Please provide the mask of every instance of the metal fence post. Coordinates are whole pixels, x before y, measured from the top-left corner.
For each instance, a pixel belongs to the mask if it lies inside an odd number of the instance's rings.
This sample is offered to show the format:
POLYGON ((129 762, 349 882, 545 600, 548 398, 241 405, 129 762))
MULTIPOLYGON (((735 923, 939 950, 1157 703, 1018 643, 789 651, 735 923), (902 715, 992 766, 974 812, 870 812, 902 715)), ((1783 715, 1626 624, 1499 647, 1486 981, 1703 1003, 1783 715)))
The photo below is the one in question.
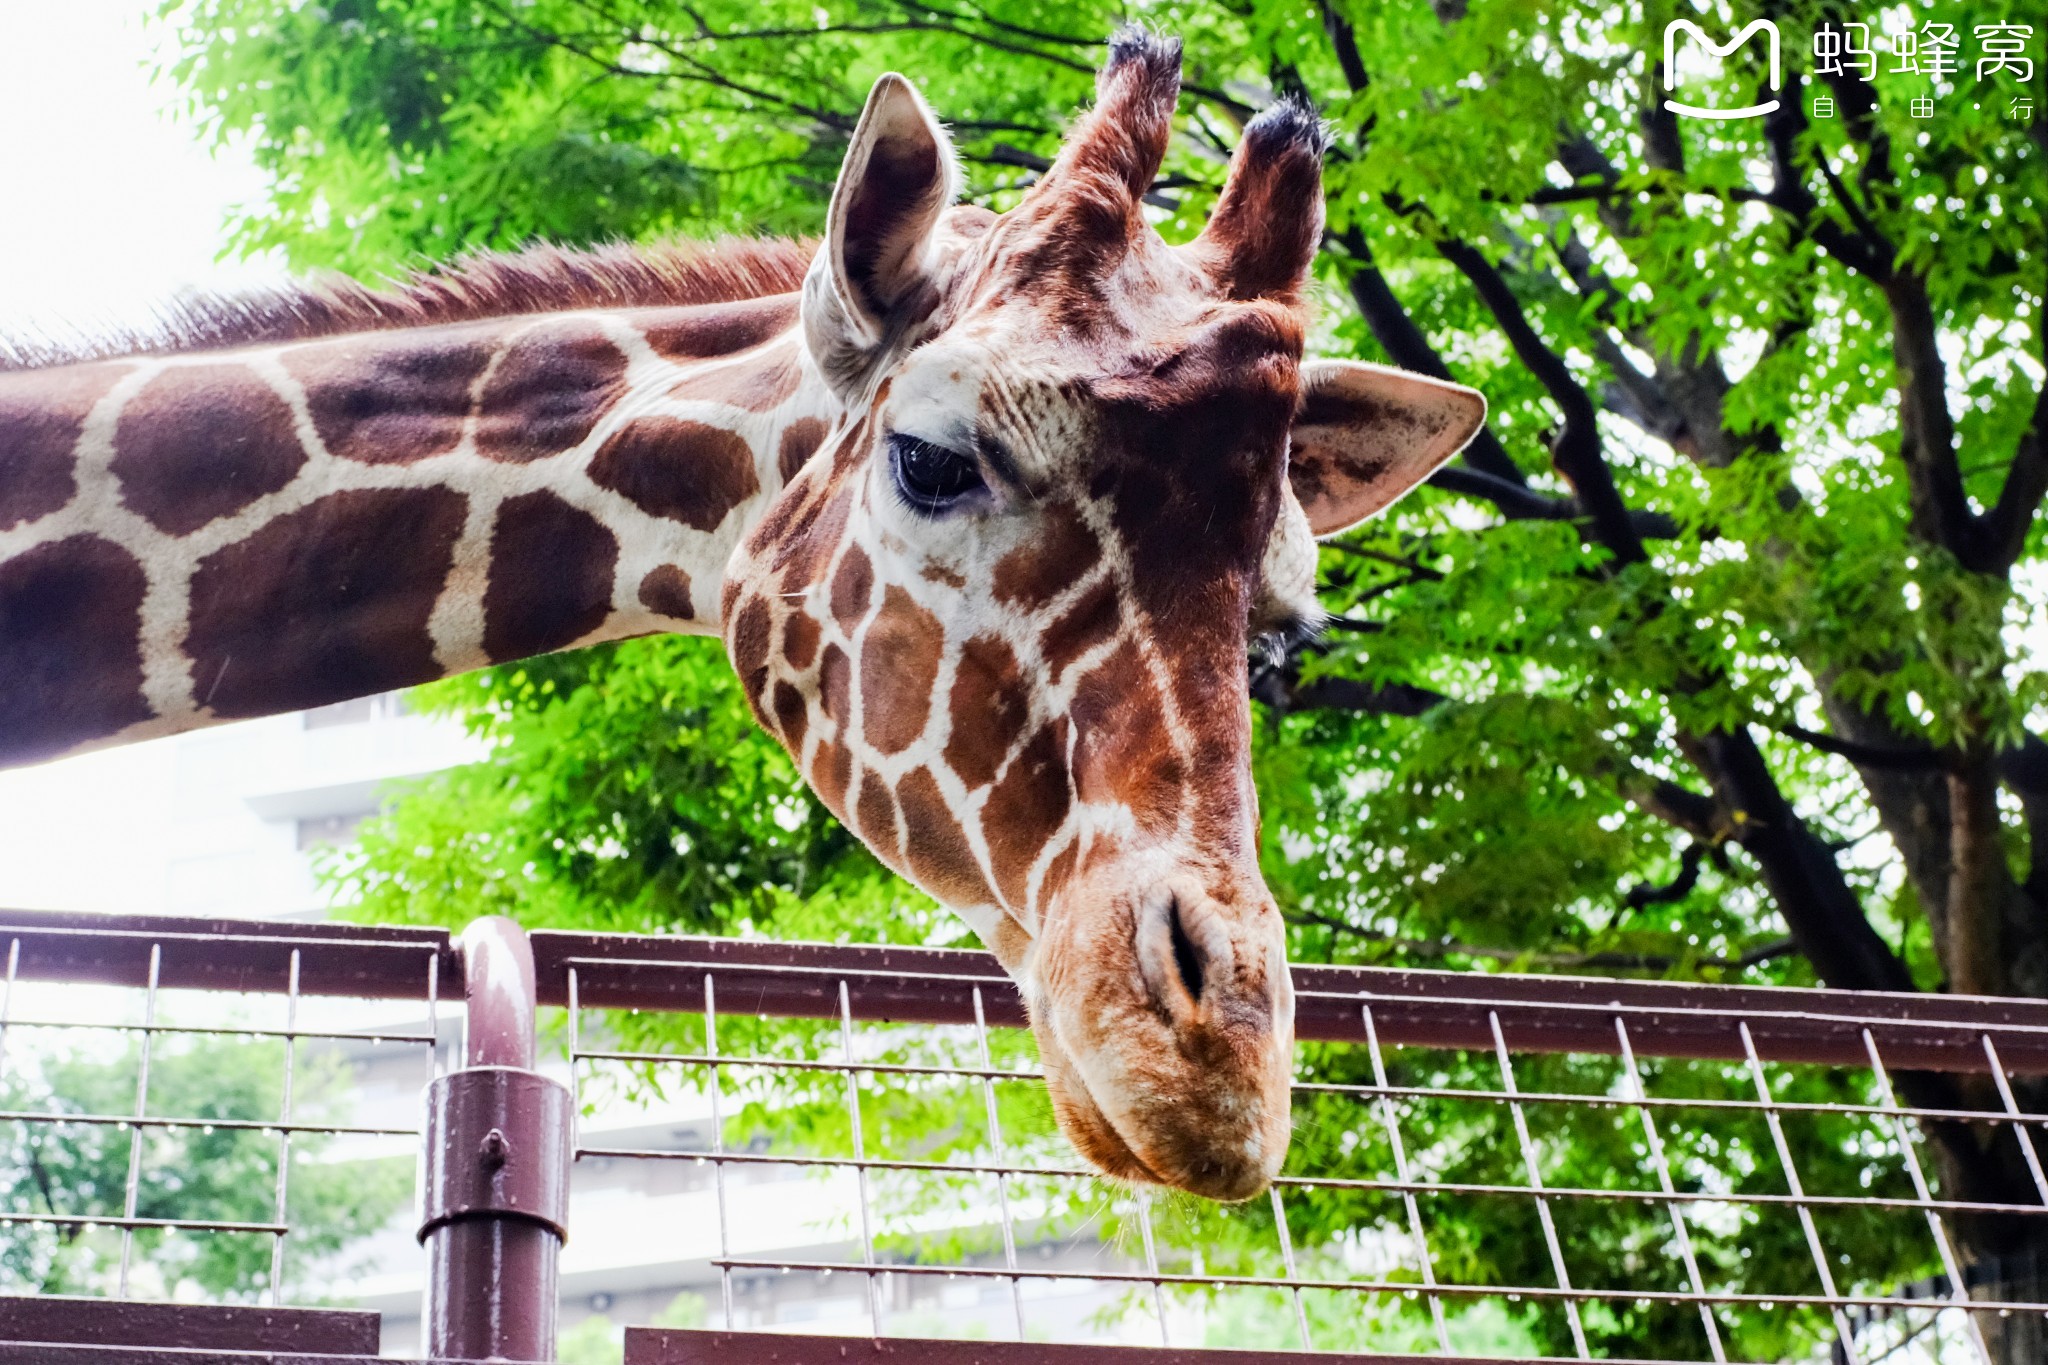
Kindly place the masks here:
POLYGON ((420 1182, 420 1237, 430 1255, 425 1310, 425 1354, 430 1357, 545 1362, 555 1356, 558 1254, 566 1235, 572 1104, 569 1088, 535 1072, 535 972, 531 945, 522 930, 506 917, 489 917, 472 923, 462 936, 463 979, 467 1005, 463 1068, 436 1079, 427 1089, 420 1182))

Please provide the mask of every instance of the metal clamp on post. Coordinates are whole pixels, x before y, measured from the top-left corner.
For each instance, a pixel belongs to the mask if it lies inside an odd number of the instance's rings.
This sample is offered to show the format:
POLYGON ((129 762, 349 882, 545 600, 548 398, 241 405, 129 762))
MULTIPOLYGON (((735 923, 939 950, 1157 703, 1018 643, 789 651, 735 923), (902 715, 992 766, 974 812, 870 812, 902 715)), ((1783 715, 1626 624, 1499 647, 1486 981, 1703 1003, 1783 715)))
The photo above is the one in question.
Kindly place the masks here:
POLYGON ((483 1067, 452 1073, 436 1080, 427 1092, 426 1143, 420 1195, 421 1241, 442 1224, 469 1216, 534 1221, 566 1242, 572 1095, 564 1085, 538 1073, 505 1067, 483 1067))
POLYGON ((536 998, 532 949, 523 932, 509 919, 494 917, 473 923, 462 938, 463 982, 467 1006, 463 1069, 438 1078, 428 1087, 424 1150, 419 1182, 420 1238, 429 1255, 425 1352, 430 1359, 553 1361, 559 1252, 566 1235, 573 1099, 567 1086, 533 1071, 536 998))

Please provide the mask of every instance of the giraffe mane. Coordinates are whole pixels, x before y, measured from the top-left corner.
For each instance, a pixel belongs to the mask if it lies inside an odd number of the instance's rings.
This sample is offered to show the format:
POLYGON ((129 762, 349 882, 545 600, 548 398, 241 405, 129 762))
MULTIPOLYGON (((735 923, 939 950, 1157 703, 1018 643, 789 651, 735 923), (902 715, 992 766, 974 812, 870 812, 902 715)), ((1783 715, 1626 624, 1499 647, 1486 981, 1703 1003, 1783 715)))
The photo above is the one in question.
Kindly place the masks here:
POLYGON ((680 306, 738 301, 798 290, 817 246, 811 239, 727 238, 706 242, 679 240, 648 246, 613 244, 580 250, 541 245, 510 253, 478 253, 396 278, 376 289, 337 273, 248 292, 182 295, 158 307, 152 320, 73 339, 0 333, 0 373, 97 360, 272 344, 367 331, 395 330, 526 314, 587 309, 680 306))

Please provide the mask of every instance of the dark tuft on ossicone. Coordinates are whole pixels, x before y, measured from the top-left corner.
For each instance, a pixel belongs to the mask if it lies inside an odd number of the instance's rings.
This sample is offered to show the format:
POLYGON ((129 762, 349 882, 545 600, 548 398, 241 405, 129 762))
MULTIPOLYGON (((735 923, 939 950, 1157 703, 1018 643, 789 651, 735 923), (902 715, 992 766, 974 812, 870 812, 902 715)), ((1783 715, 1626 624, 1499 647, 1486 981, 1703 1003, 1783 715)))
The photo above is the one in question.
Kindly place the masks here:
POLYGON ((1148 76, 1155 80, 1170 78, 1177 82, 1181 68, 1182 46, 1179 38, 1152 33, 1134 22, 1122 27, 1110 37, 1108 69, 1115 70, 1131 62, 1141 61, 1146 65, 1148 76))
POLYGON ((1296 95, 1287 95, 1260 113, 1245 126, 1242 138, 1259 152, 1270 153, 1299 147, 1319 158, 1326 152, 1330 141, 1328 129, 1307 101, 1296 95))

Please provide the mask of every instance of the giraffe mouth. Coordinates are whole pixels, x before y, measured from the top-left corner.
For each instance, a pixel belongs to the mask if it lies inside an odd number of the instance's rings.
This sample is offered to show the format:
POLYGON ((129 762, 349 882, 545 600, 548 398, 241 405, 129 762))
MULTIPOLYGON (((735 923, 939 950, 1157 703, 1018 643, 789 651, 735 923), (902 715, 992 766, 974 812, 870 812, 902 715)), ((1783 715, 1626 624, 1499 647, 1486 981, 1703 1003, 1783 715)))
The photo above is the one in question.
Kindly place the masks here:
POLYGON ((1040 1029, 1041 1055, 1059 1126, 1083 1158, 1107 1179, 1129 1185, 1176 1189, 1223 1203, 1243 1202, 1265 1191, 1274 1172, 1261 1152, 1241 1147, 1227 1157, 1200 1134, 1163 1126, 1148 1134, 1136 1130, 1143 1125, 1128 1122, 1120 1127, 1081 1075, 1081 1069, 1056 1040, 1047 1037, 1048 1029, 1040 1029))
POLYGON ((1112 1181, 1177 1189, 1224 1203, 1250 1199, 1265 1190, 1286 1154, 1291 1113, 1292 996, 1272 1000, 1221 956, 1228 939, 1216 914, 1187 913, 1188 935, 1173 932, 1173 893, 1126 899, 1115 912, 1065 921, 1093 921, 1074 938, 1056 932, 1041 958, 1031 1014, 1046 1080, 1061 1130, 1085 1160, 1112 1181), (1196 937, 1208 937, 1212 951, 1204 956, 1196 937), (1122 962, 1108 948, 1121 938, 1122 962))
POLYGON ((1134 1185, 1171 1187, 1176 1183, 1152 1168, 1137 1153, 1098 1104, 1063 1047, 1049 1035, 1050 1028, 1039 1028, 1041 1058, 1059 1126, 1086 1161, 1106 1178, 1134 1185))

